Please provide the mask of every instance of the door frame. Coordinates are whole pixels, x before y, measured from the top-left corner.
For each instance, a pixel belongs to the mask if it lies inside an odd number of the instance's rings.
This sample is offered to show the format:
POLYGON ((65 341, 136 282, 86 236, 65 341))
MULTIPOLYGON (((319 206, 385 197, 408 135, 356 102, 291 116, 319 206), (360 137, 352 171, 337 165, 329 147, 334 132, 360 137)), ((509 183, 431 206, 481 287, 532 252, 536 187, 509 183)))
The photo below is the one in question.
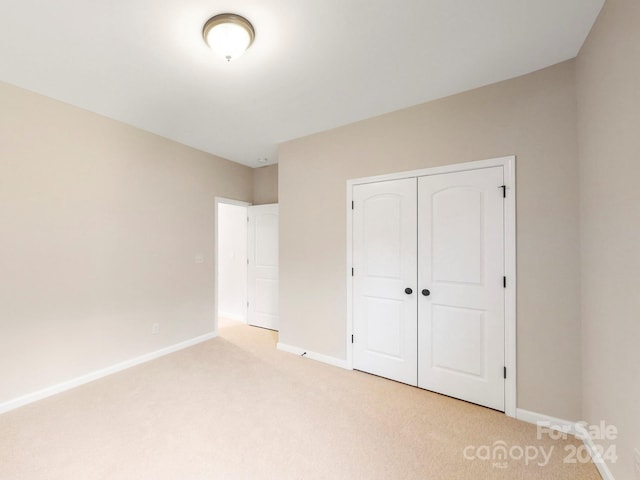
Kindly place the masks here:
MULTIPOLYGON (((218 327, 219 317, 218 313, 219 307, 219 253, 218 230, 218 209, 219 203, 246 207, 253 205, 251 203, 243 201, 216 196, 214 200, 214 334, 218 335, 218 327)), ((245 307, 245 320, 248 314, 246 304, 245 307)))
POLYGON ((468 162, 396 173, 347 180, 347 201, 346 205, 347 215, 347 246, 346 251, 347 315, 345 338, 347 368, 353 369, 353 346, 351 339, 353 332, 353 279, 352 275, 353 259, 353 212, 352 207, 354 186, 363 184, 448 173, 481 169, 500 166, 504 168, 504 181, 506 188, 504 216, 505 274, 507 279, 505 293, 505 364, 507 371, 505 382, 505 415, 516 418, 517 391, 516 338, 516 289, 517 285, 516 268, 516 156, 508 156, 498 158, 468 162))

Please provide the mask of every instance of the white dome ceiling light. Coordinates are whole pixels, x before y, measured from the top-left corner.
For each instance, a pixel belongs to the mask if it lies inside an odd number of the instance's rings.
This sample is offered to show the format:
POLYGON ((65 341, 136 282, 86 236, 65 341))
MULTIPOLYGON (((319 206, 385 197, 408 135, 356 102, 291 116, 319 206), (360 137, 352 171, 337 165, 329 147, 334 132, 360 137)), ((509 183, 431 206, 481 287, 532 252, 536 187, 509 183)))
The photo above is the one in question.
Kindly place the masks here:
POLYGON ((255 36, 255 32, 251 23, 245 18, 239 15, 228 13, 223 13, 210 18, 204 25, 202 34, 205 41, 210 48, 218 55, 224 58, 229 62, 239 57, 250 47, 254 40, 255 36))

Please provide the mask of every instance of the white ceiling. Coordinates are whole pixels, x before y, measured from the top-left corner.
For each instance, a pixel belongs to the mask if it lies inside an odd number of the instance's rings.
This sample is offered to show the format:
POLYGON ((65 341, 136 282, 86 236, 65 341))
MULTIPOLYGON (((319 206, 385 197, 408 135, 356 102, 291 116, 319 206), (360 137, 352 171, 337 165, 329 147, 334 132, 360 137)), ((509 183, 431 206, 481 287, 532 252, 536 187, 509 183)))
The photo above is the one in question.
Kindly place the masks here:
POLYGON ((267 158, 276 163, 278 143, 523 74, 575 57, 605 0, 112 0, 97 2, 86 0, 2 0, 0 11, 0 80, 43 94, 249 166, 258 166, 257 158, 267 158), (210 16, 227 11, 244 15, 254 24, 257 39, 246 54, 229 64, 213 56, 200 35, 203 24, 210 16))

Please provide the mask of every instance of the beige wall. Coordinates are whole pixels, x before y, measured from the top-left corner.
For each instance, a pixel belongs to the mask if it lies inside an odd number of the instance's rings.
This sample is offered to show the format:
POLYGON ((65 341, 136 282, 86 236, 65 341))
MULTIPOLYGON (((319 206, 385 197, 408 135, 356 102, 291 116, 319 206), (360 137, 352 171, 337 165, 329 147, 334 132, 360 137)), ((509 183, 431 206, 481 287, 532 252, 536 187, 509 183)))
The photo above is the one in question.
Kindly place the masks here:
POLYGON ((278 203, 278 164, 257 168, 253 170, 253 204, 256 205, 278 203))
POLYGON ((214 314, 213 260, 214 256, 213 220, 215 195, 252 201, 252 170, 105 118, 5 84, 0 84, 0 332, 0 403, 95 370, 212 331, 214 314), (160 322, 160 334, 151 336, 152 322, 160 322), (204 256, 204 264, 195 264, 197 253, 204 256))
POLYGON ((581 169, 582 306, 583 350, 583 411, 587 421, 597 424, 602 420, 619 428, 619 438, 614 441, 620 459, 609 465, 616 478, 622 480, 633 478, 633 448, 640 448, 640 331, 640 249, 640 65, 640 3, 636 0, 608 0, 578 57, 579 149, 581 169))
POLYGON ((353 178, 511 155, 517 155, 518 381, 518 407, 567 419, 580 420, 580 385, 578 203, 575 65, 570 61, 529 75, 283 144, 279 154, 281 261, 281 342, 334 357, 345 358, 346 312, 346 180, 353 178))

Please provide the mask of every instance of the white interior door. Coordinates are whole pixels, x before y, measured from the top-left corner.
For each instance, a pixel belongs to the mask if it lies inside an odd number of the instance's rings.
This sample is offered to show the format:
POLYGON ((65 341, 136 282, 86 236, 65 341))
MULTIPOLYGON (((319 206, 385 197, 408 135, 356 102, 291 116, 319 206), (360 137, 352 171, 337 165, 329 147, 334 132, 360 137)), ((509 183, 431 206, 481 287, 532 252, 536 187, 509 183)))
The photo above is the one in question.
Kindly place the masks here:
POLYGON ((278 303, 279 240, 278 229, 278 204, 248 206, 248 323, 255 326, 271 329, 278 330, 278 318, 279 314, 278 303))
POLYGON ((417 383, 417 303, 416 299, 417 263, 417 228, 416 224, 417 182, 415 178, 354 186, 353 192, 354 205, 353 220, 353 267, 354 368, 413 385, 417 383))
POLYGON ((499 410, 504 410, 504 260, 503 195, 500 187, 503 183, 503 167, 482 169, 420 177, 418 190, 419 234, 419 284, 418 349, 419 353, 418 386, 499 410))

